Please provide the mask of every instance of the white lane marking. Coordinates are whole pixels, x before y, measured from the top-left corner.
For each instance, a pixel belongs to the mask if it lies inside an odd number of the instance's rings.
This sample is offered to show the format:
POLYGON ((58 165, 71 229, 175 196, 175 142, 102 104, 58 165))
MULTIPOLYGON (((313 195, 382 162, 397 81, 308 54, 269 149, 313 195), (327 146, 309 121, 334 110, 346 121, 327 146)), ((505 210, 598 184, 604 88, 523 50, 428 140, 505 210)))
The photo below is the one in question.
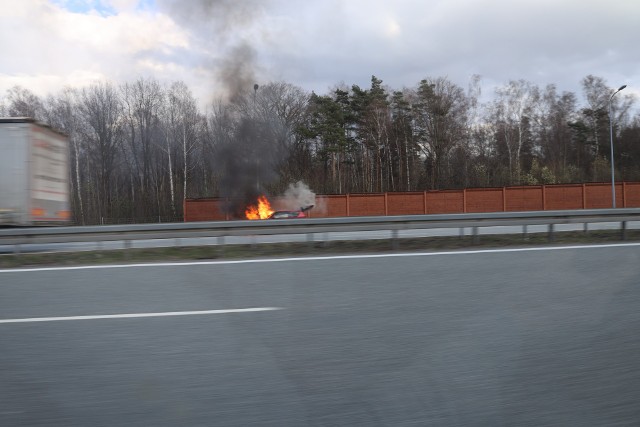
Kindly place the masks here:
POLYGON ((198 311, 167 312, 147 313, 112 314, 113 315, 88 315, 78 316, 56 317, 23 318, 13 319, 0 319, 0 324, 7 323, 20 323, 43 322, 65 321, 82 320, 111 319, 134 318, 160 317, 179 316, 203 315, 214 314, 241 313, 248 312, 259 312, 281 310, 284 308, 276 307, 257 307, 253 308, 233 309, 204 310, 198 311))
POLYGON ((634 247, 640 246, 640 242, 628 243, 593 245, 584 245, 537 247, 507 248, 429 252, 386 253, 382 254, 360 254, 348 255, 297 257, 257 259, 227 260, 201 261, 186 262, 121 264, 75 266, 0 269, 0 273, 10 273, 55 271, 101 269, 125 268, 181 266, 220 265, 265 263, 301 261, 344 260, 355 259, 409 257, 440 256, 455 255, 484 254, 519 252, 552 251, 568 250, 634 247))

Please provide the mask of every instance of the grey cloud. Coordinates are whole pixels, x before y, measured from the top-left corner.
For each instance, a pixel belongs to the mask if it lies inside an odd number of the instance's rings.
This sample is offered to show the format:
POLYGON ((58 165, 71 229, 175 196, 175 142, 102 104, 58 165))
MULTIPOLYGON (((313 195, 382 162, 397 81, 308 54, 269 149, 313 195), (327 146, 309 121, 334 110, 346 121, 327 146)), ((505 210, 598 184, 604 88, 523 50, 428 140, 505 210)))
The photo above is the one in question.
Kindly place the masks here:
MULTIPOLYGON (((481 74, 485 80, 502 84, 512 79, 525 79, 542 86, 554 82, 560 91, 567 90, 580 93, 580 80, 588 74, 600 75, 615 85, 620 78, 638 81, 640 72, 636 62, 629 60, 637 49, 637 18, 640 14, 640 2, 562 1, 514 1, 495 0, 473 1, 406 1, 393 3, 371 0, 365 5, 356 1, 362 9, 362 14, 330 21, 340 27, 329 30, 329 17, 313 25, 303 22, 292 30, 296 35, 294 42, 299 48, 293 52, 276 53, 284 67, 285 79, 289 78, 297 84, 304 80, 304 88, 323 92, 327 81, 367 84, 372 73, 394 87, 413 86, 422 78, 428 76, 446 76, 465 88, 471 74, 481 74), (372 15, 381 22, 385 13, 399 24, 398 36, 385 38, 380 29, 368 22, 372 15)), ((346 12, 354 13, 355 7, 346 12)))

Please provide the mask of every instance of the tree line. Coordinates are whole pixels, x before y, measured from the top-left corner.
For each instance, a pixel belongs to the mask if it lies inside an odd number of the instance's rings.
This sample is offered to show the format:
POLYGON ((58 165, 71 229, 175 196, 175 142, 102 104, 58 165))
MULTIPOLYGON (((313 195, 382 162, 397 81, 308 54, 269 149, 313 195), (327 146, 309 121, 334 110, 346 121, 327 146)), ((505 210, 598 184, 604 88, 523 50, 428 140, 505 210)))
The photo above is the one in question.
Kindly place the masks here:
POLYGON ((634 97, 621 94, 611 98, 614 91, 602 78, 590 75, 581 80, 583 104, 573 92, 559 92, 555 85, 540 87, 525 80, 513 80, 496 89, 489 101, 481 101, 481 78, 474 76, 466 89, 443 77, 425 78, 414 87, 394 90, 372 75, 370 87, 339 85, 323 96, 281 81, 248 88, 233 96, 233 102, 218 100, 202 110, 190 89, 181 80, 166 86, 150 77, 118 85, 102 81, 83 88, 69 88, 43 98, 23 87, 11 87, 0 101, 0 115, 16 117, 32 117, 67 134, 70 140, 70 183, 72 211, 77 224, 180 220, 184 198, 213 197, 237 194, 232 188, 252 186, 255 193, 282 194, 291 183, 302 181, 318 194, 429 190, 600 181, 610 181, 610 119, 614 129, 616 180, 640 180, 640 115, 633 113, 634 97))

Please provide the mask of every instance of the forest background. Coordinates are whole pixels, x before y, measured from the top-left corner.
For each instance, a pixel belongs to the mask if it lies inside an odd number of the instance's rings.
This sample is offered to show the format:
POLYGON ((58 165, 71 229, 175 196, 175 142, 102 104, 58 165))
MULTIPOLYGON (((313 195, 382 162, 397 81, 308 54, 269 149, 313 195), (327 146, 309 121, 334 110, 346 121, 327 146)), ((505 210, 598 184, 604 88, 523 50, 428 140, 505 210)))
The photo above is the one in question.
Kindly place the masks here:
POLYGON ((180 80, 166 86, 150 76, 118 85, 102 80, 82 88, 68 88, 41 98, 25 87, 15 86, 0 97, 0 116, 31 117, 69 135, 70 159, 69 178, 73 216, 77 224, 117 223, 182 220, 183 198, 226 197, 250 201, 259 194, 280 195, 302 182, 317 194, 334 194, 433 190, 481 187, 610 181, 610 123, 613 130, 616 180, 640 181, 640 115, 634 108, 635 98, 622 92, 611 98, 615 91, 604 79, 590 74, 581 80, 582 94, 561 91, 553 84, 541 87, 524 80, 510 80, 490 94, 482 94, 480 76, 473 76, 466 87, 458 86, 445 77, 427 77, 408 88, 390 88, 374 75, 368 88, 339 84, 325 94, 316 94, 286 82, 279 81, 239 88, 231 98, 216 100, 203 108, 188 86, 180 80))

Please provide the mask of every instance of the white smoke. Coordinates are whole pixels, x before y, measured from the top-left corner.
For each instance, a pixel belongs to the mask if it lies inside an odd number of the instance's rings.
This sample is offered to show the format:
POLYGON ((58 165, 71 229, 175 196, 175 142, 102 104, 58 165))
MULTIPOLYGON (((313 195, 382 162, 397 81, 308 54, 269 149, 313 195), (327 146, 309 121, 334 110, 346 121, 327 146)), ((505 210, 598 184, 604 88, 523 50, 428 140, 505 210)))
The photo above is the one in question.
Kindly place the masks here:
POLYGON ((317 204, 316 195, 303 181, 298 181, 297 183, 289 185, 281 200, 283 207, 288 210, 298 210, 312 205, 314 206, 313 211, 317 210, 317 204))

